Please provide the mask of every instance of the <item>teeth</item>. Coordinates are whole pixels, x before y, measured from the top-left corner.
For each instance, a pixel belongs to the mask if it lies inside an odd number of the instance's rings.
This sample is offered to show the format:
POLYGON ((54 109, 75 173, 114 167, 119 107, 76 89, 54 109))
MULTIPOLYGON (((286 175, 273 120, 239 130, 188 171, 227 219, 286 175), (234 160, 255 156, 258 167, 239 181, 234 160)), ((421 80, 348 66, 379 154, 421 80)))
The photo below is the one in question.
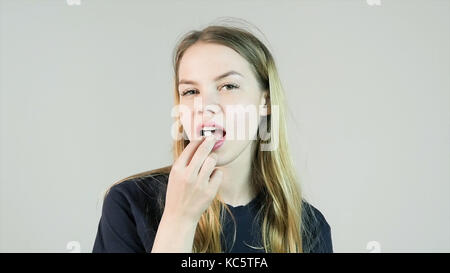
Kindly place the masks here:
POLYGON ((214 127, 204 127, 201 132, 202 132, 203 135, 206 136, 212 135, 215 131, 217 129, 214 127))
POLYGON ((206 136, 208 136, 214 134, 216 130, 218 130, 222 132, 223 131, 215 127, 203 127, 201 131, 201 135, 206 136))

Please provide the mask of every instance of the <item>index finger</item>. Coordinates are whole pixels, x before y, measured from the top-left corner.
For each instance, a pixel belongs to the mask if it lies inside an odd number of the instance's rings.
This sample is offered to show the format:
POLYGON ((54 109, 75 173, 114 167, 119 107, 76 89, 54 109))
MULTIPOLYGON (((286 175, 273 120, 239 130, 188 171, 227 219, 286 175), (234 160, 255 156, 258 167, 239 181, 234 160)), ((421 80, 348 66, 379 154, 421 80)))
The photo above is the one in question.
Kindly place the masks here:
POLYGON ((205 139, 205 137, 200 138, 202 139, 192 140, 190 142, 185 148, 177 160, 177 161, 182 167, 186 167, 190 162, 195 152, 200 145, 205 139))
POLYGON ((189 164, 188 168, 191 168, 194 173, 194 174, 198 174, 204 162, 209 155, 213 148, 216 142, 216 140, 214 136, 208 136, 205 140, 198 148, 189 164))

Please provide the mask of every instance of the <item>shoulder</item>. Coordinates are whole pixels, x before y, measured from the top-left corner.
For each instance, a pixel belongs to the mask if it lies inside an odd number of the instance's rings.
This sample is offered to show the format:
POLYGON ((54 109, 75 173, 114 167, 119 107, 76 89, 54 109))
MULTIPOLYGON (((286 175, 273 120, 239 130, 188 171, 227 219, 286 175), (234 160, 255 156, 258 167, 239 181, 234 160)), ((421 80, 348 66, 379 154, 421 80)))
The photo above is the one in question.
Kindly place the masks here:
POLYGON ((302 205, 302 222, 303 226, 302 230, 302 234, 304 241, 304 246, 305 252, 333 252, 332 248, 331 233, 331 228, 325 217, 321 212, 321 211, 307 201, 303 200, 302 205))
POLYGON ((103 205, 106 210, 110 207, 115 207, 119 206, 124 209, 131 210, 147 210, 156 206, 163 207, 165 200, 165 192, 167 187, 168 175, 157 173, 150 175, 130 178, 112 185, 108 190, 105 196, 103 205))
POLYGON ((166 194, 162 194, 166 184, 165 176, 161 175, 144 176, 140 175, 126 178, 112 185, 107 192, 103 201, 102 213, 98 227, 97 235, 94 243, 93 252, 140 252, 149 251, 153 242, 153 237, 156 233, 157 225, 162 214, 160 204, 164 204, 164 200, 160 201, 166 194))
POLYGON ((330 228, 330 227, 325 217, 321 212, 321 211, 311 204, 305 200, 303 200, 302 203, 302 212, 306 218, 302 219, 307 222, 307 224, 319 225, 323 227, 330 228))
POLYGON ((168 175, 166 174, 157 173, 144 176, 135 177, 131 177, 112 185, 106 195, 107 196, 111 194, 116 195, 120 194, 129 197, 136 197, 141 195, 145 195, 151 197, 156 196, 160 193, 159 191, 163 190, 167 187, 168 175))

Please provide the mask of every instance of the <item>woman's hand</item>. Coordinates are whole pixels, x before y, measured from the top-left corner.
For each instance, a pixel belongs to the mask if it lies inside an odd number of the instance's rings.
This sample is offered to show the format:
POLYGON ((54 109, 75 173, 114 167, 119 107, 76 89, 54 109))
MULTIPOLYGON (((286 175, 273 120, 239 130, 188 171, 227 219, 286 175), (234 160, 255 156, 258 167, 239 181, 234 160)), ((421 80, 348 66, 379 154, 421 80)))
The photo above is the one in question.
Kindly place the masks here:
POLYGON ((222 181, 223 175, 222 171, 214 169, 216 165, 216 155, 210 153, 216 141, 213 135, 200 140, 195 140, 190 142, 183 151, 179 158, 173 164, 169 177, 166 195, 165 207, 163 216, 170 218, 197 224, 202 214, 210 205, 215 196, 222 181))

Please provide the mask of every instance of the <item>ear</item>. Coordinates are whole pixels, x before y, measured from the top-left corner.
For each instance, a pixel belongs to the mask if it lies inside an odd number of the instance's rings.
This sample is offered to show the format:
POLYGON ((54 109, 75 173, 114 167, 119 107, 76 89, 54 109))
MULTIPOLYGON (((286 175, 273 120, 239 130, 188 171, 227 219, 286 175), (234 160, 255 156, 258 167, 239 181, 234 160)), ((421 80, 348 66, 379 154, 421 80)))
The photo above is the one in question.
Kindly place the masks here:
POLYGON ((270 106, 271 106, 270 101, 270 95, 269 91, 265 90, 264 92, 263 90, 263 94, 261 98, 260 107, 266 111, 262 111, 261 114, 263 116, 270 115, 271 111, 270 106))

